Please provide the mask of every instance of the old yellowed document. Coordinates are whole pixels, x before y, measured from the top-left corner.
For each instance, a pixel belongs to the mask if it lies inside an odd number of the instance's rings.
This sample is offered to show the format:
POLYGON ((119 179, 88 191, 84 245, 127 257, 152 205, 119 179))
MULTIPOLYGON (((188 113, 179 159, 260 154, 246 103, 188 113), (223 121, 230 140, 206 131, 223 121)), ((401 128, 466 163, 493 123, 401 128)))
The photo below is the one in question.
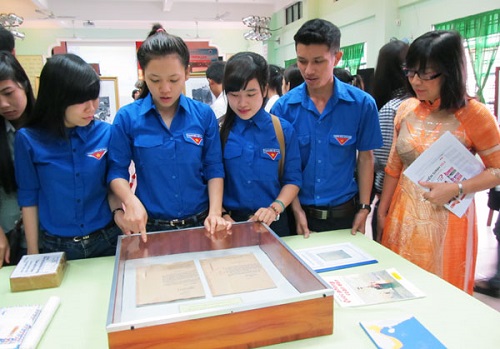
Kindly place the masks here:
POLYGON ((157 303, 168 302, 185 299, 200 298, 205 296, 202 284, 194 262, 193 261, 165 264, 158 264, 136 268, 136 305, 138 306, 157 303))
POLYGON ((231 294, 256 291, 266 289, 275 288, 276 286, 271 278, 261 264, 257 259, 254 254, 250 254, 232 255, 223 257, 219 257, 202 260, 200 262, 213 296, 217 296, 231 294))

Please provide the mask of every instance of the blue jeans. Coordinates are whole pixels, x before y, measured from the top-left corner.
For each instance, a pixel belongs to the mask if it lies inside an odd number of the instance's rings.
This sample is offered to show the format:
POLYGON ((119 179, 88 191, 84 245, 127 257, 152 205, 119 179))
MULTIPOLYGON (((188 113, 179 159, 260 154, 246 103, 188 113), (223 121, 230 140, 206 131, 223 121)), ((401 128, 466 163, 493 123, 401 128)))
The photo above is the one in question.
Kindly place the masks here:
POLYGON ((500 214, 499 214, 493 230, 496 236, 497 242, 497 264, 496 273, 494 277, 489 280, 490 285, 496 288, 500 288, 500 214))
POLYGON ((95 257, 112 256, 116 254, 117 238, 121 234, 121 230, 116 225, 110 226, 112 227, 100 229, 88 235, 88 238, 77 237, 77 238, 55 236, 43 231, 43 251, 44 253, 65 251, 67 260, 79 259, 95 257))

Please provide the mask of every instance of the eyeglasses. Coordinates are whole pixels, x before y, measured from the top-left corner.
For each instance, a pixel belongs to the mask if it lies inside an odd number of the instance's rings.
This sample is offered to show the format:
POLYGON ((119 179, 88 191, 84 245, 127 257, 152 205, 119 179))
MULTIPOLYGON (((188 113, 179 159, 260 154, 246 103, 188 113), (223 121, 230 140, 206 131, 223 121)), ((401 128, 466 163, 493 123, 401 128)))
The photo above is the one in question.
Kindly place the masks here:
POLYGON ((407 78, 412 78, 416 75, 418 75, 419 79, 425 81, 433 80, 437 78, 443 74, 441 73, 426 73, 424 72, 411 69, 403 68, 403 72, 407 78))

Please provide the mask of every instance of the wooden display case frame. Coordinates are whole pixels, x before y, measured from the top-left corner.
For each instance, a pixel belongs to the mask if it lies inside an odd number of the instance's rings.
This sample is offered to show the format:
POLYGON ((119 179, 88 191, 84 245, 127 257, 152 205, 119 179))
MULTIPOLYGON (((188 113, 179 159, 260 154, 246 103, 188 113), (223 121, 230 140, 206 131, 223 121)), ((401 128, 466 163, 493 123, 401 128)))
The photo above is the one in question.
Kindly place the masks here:
POLYGON ((325 335, 333 334, 333 290, 313 271, 266 226, 259 223, 246 222, 234 224, 230 233, 223 232, 211 235, 203 228, 184 229, 165 232, 148 233, 148 243, 142 242, 139 234, 119 237, 109 306, 107 326, 109 345, 111 349, 132 348, 202 348, 251 348, 325 335), (146 258, 184 253, 199 252, 238 248, 248 246, 258 246, 290 284, 298 291, 298 295, 287 298, 274 300, 262 299, 262 305, 248 307, 243 304, 230 305, 215 309, 208 309, 201 314, 199 312, 187 320, 174 320, 166 313, 164 317, 122 322, 123 291, 125 267, 126 260, 146 258))

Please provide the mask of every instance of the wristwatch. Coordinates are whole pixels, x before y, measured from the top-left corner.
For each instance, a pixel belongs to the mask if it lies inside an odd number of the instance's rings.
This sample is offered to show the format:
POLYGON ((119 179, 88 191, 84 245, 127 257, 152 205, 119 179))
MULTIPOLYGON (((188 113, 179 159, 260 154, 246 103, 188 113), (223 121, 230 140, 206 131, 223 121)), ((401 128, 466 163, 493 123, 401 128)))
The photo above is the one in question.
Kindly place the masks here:
POLYGON ((368 210, 368 213, 372 212, 371 211, 371 206, 368 204, 358 204, 358 211, 364 209, 368 210))

